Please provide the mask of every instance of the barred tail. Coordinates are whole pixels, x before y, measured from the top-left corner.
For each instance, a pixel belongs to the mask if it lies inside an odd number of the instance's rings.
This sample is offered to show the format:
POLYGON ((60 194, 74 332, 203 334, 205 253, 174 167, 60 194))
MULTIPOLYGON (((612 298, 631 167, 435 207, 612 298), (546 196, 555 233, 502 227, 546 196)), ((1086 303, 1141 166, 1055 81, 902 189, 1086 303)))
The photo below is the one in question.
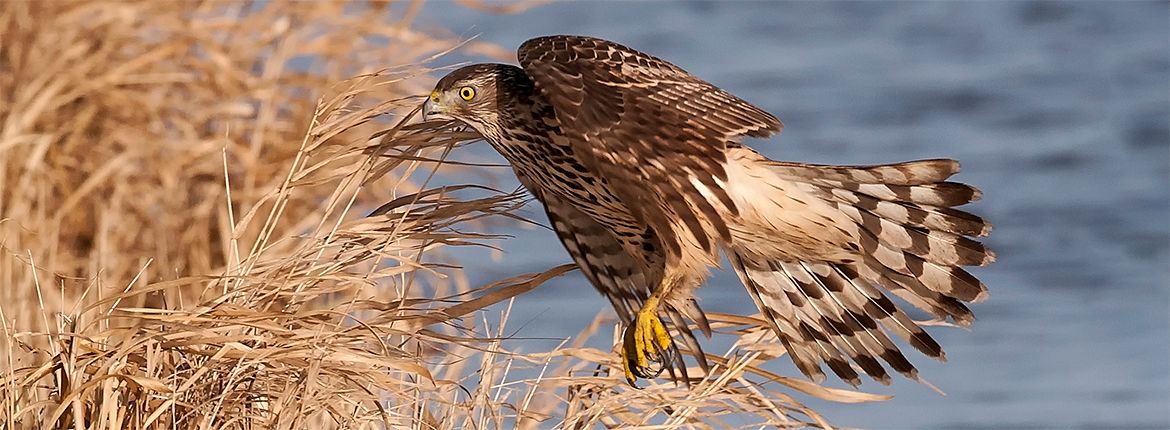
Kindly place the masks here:
MULTIPOLYGON (((775 233, 774 244, 763 245, 763 238, 747 239, 728 247, 730 261, 752 298, 779 336, 799 369, 817 382, 825 378, 819 363, 825 363, 841 379, 854 385, 860 384, 858 370, 885 385, 891 381, 884 365, 912 379, 918 379, 917 371, 887 333, 893 334, 931 358, 946 360, 941 346, 886 295, 887 291, 940 319, 967 326, 975 319, 965 304, 986 299, 987 287, 961 267, 987 265, 996 259, 993 252, 967 236, 985 236, 992 227, 977 216, 952 208, 978 199, 981 193, 973 187, 945 180, 958 171, 958 164, 951 160, 928 160, 877 166, 824 166, 770 161, 747 149, 734 148, 745 168, 745 173, 769 185, 750 190, 759 194, 747 213, 764 219, 745 222, 775 233)), ((741 227, 740 237, 746 237, 746 227, 741 227)))

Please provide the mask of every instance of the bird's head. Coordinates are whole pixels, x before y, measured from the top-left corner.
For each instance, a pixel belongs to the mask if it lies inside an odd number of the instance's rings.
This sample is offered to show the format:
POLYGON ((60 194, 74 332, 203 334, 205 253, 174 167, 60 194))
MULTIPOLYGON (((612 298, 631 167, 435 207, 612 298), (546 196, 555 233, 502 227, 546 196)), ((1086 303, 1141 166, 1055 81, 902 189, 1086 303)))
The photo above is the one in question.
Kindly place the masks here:
POLYGON ((490 138, 504 126, 501 122, 501 113, 505 111, 515 112, 527 102, 533 91, 533 84, 520 67, 501 64, 477 64, 460 68, 451 72, 439 81, 424 105, 424 119, 447 119, 460 121, 473 128, 482 135, 490 138))

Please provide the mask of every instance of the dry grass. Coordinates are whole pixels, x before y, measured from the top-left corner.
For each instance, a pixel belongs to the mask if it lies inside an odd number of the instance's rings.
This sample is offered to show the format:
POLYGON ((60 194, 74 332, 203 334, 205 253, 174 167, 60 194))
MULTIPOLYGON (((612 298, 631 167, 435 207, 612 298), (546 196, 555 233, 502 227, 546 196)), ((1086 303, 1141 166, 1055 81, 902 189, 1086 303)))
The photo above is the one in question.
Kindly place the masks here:
MULTIPOLYGON (((524 196, 468 186, 428 188, 425 179, 461 168, 436 161, 473 136, 449 129, 448 124, 419 124, 414 110, 434 79, 423 63, 458 42, 436 30, 421 32, 411 25, 418 4, 367 5, 314 2, 50 2, 0 2, 0 257, 0 428, 579 428, 630 426, 714 428, 746 426, 828 426, 824 420, 785 393, 794 390, 841 401, 874 401, 882 397, 830 389, 768 373, 755 366, 782 353, 757 319, 713 314, 715 326, 749 346, 715 358, 716 371, 689 389, 661 381, 640 391, 626 388, 614 352, 583 347, 586 338, 614 327, 605 315, 553 351, 520 354, 505 347, 507 306, 499 305, 570 269, 567 265, 478 287, 469 286, 443 248, 492 244, 488 223, 511 221, 524 196)), ((462 44, 460 49, 483 53, 507 52, 486 44, 462 44)))

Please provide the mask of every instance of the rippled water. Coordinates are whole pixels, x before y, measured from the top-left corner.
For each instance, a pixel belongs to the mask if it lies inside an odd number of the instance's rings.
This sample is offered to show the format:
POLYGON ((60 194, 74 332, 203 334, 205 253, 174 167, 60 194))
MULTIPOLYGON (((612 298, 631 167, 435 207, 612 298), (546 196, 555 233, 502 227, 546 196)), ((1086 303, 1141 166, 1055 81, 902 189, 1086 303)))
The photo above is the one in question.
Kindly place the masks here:
MULTIPOLYGON (((778 115, 788 125, 780 139, 753 145, 771 158, 843 164, 891 162, 917 158, 950 157, 961 160, 965 171, 956 178, 983 188, 985 198, 971 209, 996 223, 988 242, 1001 257, 993 266, 973 271, 991 286, 991 299, 974 307, 979 318, 972 330, 938 329, 932 331, 948 351, 948 364, 919 359, 924 376, 949 394, 945 397, 905 380, 888 387, 867 384, 863 389, 896 395, 893 401, 864 405, 811 404, 838 425, 891 428, 1170 428, 1170 150, 1170 36, 1167 3, 1111 2, 919 2, 756 2, 690 3, 617 2, 553 4, 516 15, 489 15, 439 3, 426 5, 422 21, 513 48, 536 34, 577 33, 610 38, 661 56, 778 115)), ((563 337, 576 333, 605 302, 577 275, 559 280, 520 299, 512 322, 526 323, 519 336, 563 337)), ((514 274, 569 260, 550 232, 529 231, 506 243, 504 257, 475 269, 489 277, 514 274)), ((721 272, 700 293, 708 310, 749 312, 754 310, 733 276, 721 272)), ((497 171, 504 183, 515 184, 506 171, 497 171)), ((791 364, 781 363, 780 369, 795 374, 791 364)))

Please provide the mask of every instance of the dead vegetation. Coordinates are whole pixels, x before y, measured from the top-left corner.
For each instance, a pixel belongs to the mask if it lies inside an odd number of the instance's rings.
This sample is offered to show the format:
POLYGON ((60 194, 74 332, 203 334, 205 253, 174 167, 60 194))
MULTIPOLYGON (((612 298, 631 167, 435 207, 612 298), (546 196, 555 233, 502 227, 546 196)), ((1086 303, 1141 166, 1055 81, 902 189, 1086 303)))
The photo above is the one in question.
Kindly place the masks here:
POLYGON ((503 303, 572 268, 563 266, 482 286, 468 286, 444 248, 492 243, 488 221, 510 221, 526 196, 474 186, 429 187, 424 179, 460 168, 437 162, 454 147, 475 138, 443 124, 420 124, 415 109, 434 80, 425 62, 452 47, 483 53, 502 52, 485 44, 464 44, 436 29, 415 29, 418 4, 294 2, 0 2, 0 286, 0 428, 581 428, 629 426, 712 428, 751 426, 828 426, 824 420, 788 394, 796 391, 844 402, 878 400, 880 396, 836 390, 768 373, 756 366, 782 352, 757 319, 712 314, 714 326, 749 346, 712 358, 716 371, 687 390, 662 380, 640 391, 626 387, 614 352, 584 347, 584 339, 614 328, 607 313, 552 351, 520 354, 504 347, 507 307, 503 303))

